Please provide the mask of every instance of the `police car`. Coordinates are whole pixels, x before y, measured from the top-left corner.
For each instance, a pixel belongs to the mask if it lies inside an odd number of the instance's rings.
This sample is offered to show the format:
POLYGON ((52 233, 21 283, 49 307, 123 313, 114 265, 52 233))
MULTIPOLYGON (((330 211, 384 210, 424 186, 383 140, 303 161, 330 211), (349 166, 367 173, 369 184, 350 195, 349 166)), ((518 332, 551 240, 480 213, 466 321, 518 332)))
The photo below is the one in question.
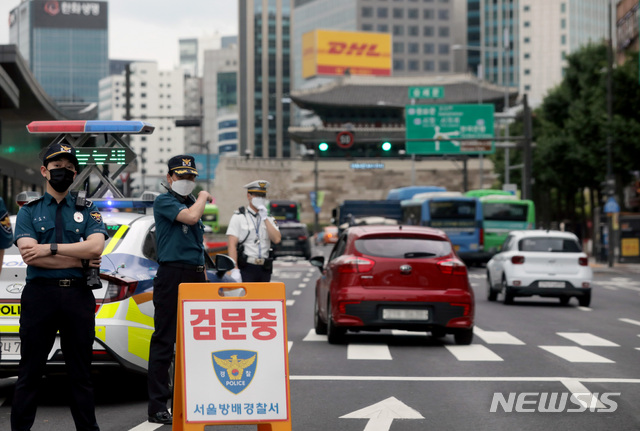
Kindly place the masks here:
MULTIPOLYGON (((150 339, 154 329, 153 284, 153 279, 158 269, 154 217, 150 215, 130 212, 103 212, 103 217, 109 236, 103 253, 100 273, 102 288, 93 291, 96 298, 96 324, 92 363, 94 367, 123 367, 128 370, 146 372, 148 361, 150 339)), ((16 245, 5 251, 0 283, 0 376, 16 375, 20 354, 19 322, 20 308, 20 297, 24 287, 27 267, 23 261, 16 245)), ((233 279, 223 274, 234 267, 233 261, 225 255, 216 255, 216 262, 206 256, 208 281, 212 282, 233 283, 233 279)), ((53 372, 57 366, 65 365, 58 338, 48 357, 48 369, 53 372)), ((127 206, 120 201, 113 201, 113 205, 127 206)), ((15 226, 15 215, 10 219, 15 226)))

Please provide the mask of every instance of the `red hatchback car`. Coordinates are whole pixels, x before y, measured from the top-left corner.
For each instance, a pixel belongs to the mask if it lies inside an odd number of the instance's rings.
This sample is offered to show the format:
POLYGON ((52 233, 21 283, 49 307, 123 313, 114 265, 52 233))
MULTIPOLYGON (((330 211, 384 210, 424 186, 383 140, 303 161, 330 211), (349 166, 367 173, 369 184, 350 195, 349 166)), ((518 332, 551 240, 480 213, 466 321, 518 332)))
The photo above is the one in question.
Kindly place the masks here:
POLYGON ((473 338, 474 314, 474 295, 469 283, 466 265, 454 254, 451 242, 443 231, 426 227, 414 226, 356 226, 346 230, 332 250, 326 265, 323 256, 314 257, 309 261, 321 270, 323 276, 317 281, 314 311, 315 330, 317 334, 328 335, 328 342, 334 344, 343 342, 347 331, 378 331, 382 329, 400 329, 414 331, 429 331, 434 338, 453 334, 457 344, 469 345, 473 338))

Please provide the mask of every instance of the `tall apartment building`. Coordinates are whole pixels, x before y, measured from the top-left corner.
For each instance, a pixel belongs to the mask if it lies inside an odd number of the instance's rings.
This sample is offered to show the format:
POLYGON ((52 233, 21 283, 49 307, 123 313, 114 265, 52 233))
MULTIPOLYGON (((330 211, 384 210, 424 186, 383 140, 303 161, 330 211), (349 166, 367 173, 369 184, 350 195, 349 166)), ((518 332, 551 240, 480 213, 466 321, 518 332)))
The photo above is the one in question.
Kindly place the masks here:
POLYGON ((225 48, 205 51, 204 59, 203 94, 203 142, 209 142, 210 153, 222 156, 238 156, 238 91, 237 87, 238 75, 238 46, 230 43, 225 48))
POLYGON ((608 0, 520 0, 519 8, 520 20, 518 60, 520 64, 519 89, 521 94, 528 93, 531 104, 535 106, 541 103, 547 92, 562 81, 567 64, 565 59, 567 55, 590 43, 602 43, 608 39, 609 25, 613 26, 612 34, 615 39, 615 22, 608 23, 608 16, 615 18, 615 8, 610 16, 607 8, 615 6, 608 0))
MULTIPOLYGON (((186 128, 175 127, 175 120, 185 118, 185 107, 189 105, 186 100, 185 81, 184 71, 180 68, 170 71, 159 71, 156 62, 135 62, 130 65, 130 119, 148 122, 156 127, 153 134, 144 136, 130 135, 130 145, 137 155, 137 171, 131 174, 135 181, 132 186, 143 188, 147 190, 164 191, 159 182, 166 181, 167 162, 171 157, 185 153, 186 128)), ((100 81, 99 120, 124 120, 126 116, 126 73, 105 78, 100 81)))
POLYGON ((30 70, 47 93, 59 104, 98 103, 98 81, 109 74, 108 45, 108 3, 104 1, 83 2, 79 1, 54 1, 26 0, 10 12, 9 23, 9 42, 17 46, 22 56, 27 60, 30 70))
POLYGON ((239 130, 239 150, 243 155, 248 150, 253 157, 268 158, 286 158, 292 155, 291 143, 288 134, 290 119, 290 102, 288 98, 291 86, 290 76, 291 10, 291 0, 239 0, 239 78, 238 82, 239 130))

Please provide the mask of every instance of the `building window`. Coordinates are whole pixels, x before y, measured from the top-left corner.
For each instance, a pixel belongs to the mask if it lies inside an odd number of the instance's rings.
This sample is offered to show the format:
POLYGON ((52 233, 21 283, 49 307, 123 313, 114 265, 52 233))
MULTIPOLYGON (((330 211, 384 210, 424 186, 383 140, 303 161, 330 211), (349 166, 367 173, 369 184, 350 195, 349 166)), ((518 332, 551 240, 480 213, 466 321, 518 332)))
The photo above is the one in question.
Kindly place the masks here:
POLYGON ((393 18, 397 18, 400 19, 404 18, 404 10, 400 8, 393 8, 393 18))
POLYGON ((373 8, 371 7, 363 7, 361 13, 362 17, 369 18, 369 17, 373 17, 373 8))
POLYGON ((563 3, 561 3, 560 8, 561 8, 561 12, 564 13, 566 12, 566 5, 563 1, 563 3))
POLYGON ((409 26, 408 29, 408 35, 416 37, 419 36, 419 26, 409 26))
POLYGON ((528 21, 524 21, 523 26, 524 24, 525 29, 526 28, 530 27, 530 22, 528 21))
POLYGON ((423 70, 426 71, 435 71, 435 62, 432 60, 425 60, 423 63, 423 70))
POLYGON ((409 60, 408 63, 408 70, 411 71, 419 71, 419 61, 417 60, 409 60))
POLYGON ((563 18, 561 20, 561 29, 566 29, 566 20, 567 19, 563 18))
POLYGON ((449 54, 449 44, 439 44, 438 47, 438 54, 445 55, 449 54))
POLYGON ((434 35, 434 27, 430 26, 427 26, 423 27, 423 36, 428 37, 433 37, 434 35))
POLYGON ((388 16, 388 8, 384 7, 379 7, 377 10, 377 17, 380 18, 387 18, 388 16))
POLYGON ((530 75, 531 72, 530 69, 524 69, 524 75, 530 75))
POLYGON ((408 9, 407 13, 407 17, 410 19, 419 19, 419 10, 415 8, 410 8, 412 9, 408 9))
POLYGON ((443 9, 438 11, 438 19, 441 20, 449 20, 449 10, 447 9, 443 9))
POLYGON ((450 62, 448 61, 440 61, 439 64, 439 71, 442 72, 449 72, 450 70, 450 62))
POLYGON ((450 33, 449 31, 449 27, 439 27, 438 29, 438 33, 439 37, 449 37, 450 33))
POLYGON ((433 43, 424 43, 423 46, 423 54, 434 54, 435 52, 435 47, 433 43))
POLYGON ((393 45, 393 53, 396 54, 400 54, 404 53, 404 43, 398 42, 394 42, 393 45))
POLYGON ((530 53, 524 53, 524 59, 530 59, 530 53))
POLYGON ((432 9, 424 9, 423 12, 423 19, 433 19, 434 17, 434 10, 432 9))
POLYGON ((530 7, 529 5, 525 5, 523 8, 524 13, 525 12, 529 12, 530 11, 530 7))
POLYGON ((525 85, 524 88, 525 91, 529 91, 531 90, 531 86, 529 85, 525 85))
POLYGON ((362 30, 365 31, 372 31, 373 29, 373 25, 371 24, 362 24, 362 30))
POLYGON ((378 24, 377 29, 378 33, 379 32, 387 33, 388 31, 388 25, 384 24, 378 24))
POLYGON ((409 43, 408 46, 408 53, 411 54, 418 54, 419 52, 419 44, 417 43, 409 43))
POLYGON ((399 25, 394 25, 393 28, 393 35, 398 36, 402 36, 404 33, 404 27, 399 25))
POLYGON ((526 44, 530 43, 530 38, 528 37, 524 37, 523 40, 524 43, 526 44))
POLYGON ((394 70, 399 71, 404 70, 404 60, 398 59, 394 59, 393 62, 393 68, 394 70))
POLYGON ((566 35, 561 35, 561 45, 566 45, 566 35))

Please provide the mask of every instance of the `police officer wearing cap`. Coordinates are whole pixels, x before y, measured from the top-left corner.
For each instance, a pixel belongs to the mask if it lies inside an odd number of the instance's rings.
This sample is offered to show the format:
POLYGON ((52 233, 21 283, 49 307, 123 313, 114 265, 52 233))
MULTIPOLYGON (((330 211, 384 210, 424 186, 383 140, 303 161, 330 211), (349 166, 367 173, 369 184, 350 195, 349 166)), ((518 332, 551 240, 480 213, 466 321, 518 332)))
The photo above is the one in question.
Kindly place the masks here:
POLYGON ((83 263, 99 269, 107 232, 100 213, 90 201, 80 202, 75 194, 68 191, 75 178, 78 166, 75 150, 70 144, 53 143, 45 151, 40 172, 47 181, 45 195, 25 204, 17 214, 15 234, 16 243, 27 266, 26 284, 22 293, 20 322, 21 356, 11 413, 11 431, 29 431, 34 423, 37 407, 37 393, 46 362, 58 332, 71 388, 70 407, 77 431, 99 431, 95 415, 94 398, 90 372, 95 331, 95 298, 87 282, 83 263))
POLYGON ((178 288, 180 283, 206 281, 204 253, 205 249, 203 239, 204 225, 201 221, 205 205, 214 199, 207 191, 200 191, 196 200, 191 194, 195 186, 195 179, 198 174, 194 158, 188 155, 178 155, 168 161, 167 180, 169 184, 168 192, 157 197, 153 207, 156 226, 157 250, 159 266, 154 282, 153 301, 155 309, 154 319, 155 329, 151 339, 148 372, 148 420, 153 423, 172 424, 172 416, 167 409, 167 402, 171 396, 169 384, 169 369, 173 358, 176 335, 178 288))
POLYGON ((266 198, 269 181, 257 180, 244 186, 247 190, 247 198, 250 204, 246 207, 240 207, 231 217, 226 234, 228 238, 228 255, 235 260, 237 266, 230 275, 237 281, 252 282, 270 282, 272 269, 269 253, 272 244, 278 244, 281 240, 281 234, 274 218, 268 216, 266 206, 266 198))

